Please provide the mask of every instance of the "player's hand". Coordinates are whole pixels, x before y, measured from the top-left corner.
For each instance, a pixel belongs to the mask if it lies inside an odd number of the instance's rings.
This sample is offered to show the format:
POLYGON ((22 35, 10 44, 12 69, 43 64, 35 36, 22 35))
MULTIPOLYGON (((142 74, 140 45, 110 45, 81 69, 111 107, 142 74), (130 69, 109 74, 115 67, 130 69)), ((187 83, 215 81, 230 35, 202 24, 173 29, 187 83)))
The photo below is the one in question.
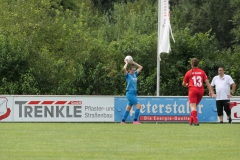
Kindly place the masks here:
POLYGON ((226 97, 231 98, 233 96, 230 94, 226 97))
POLYGON ((128 63, 128 62, 125 58, 124 61, 127 65, 128 63))
POLYGON ((188 87, 188 83, 186 83, 182 86, 187 87, 188 87))
POLYGON ((215 94, 211 92, 209 92, 209 96, 211 97, 215 97, 216 99, 216 94, 215 94))
POLYGON ((127 62, 131 64, 135 64, 135 63, 132 59, 132 61, 127 62))
POLYGON ((209 95, 211 98, 213 94, 211 93, 213 92, 209 92, 209 95))

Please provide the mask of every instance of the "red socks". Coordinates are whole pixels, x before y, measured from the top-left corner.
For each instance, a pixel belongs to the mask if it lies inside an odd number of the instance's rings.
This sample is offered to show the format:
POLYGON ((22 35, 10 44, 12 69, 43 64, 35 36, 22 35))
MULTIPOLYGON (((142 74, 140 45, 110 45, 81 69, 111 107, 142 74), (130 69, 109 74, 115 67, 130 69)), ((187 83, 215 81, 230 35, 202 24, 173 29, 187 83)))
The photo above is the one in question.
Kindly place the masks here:
POLYGON ((192 112, 190 114, 189 124, 192 124, 193 123, 193 119, 192 112))
POLYGON ((194 110, 191 112, 191 116, 192 118, 194 123, 198 123, 197 112, 198 111, 194 110))

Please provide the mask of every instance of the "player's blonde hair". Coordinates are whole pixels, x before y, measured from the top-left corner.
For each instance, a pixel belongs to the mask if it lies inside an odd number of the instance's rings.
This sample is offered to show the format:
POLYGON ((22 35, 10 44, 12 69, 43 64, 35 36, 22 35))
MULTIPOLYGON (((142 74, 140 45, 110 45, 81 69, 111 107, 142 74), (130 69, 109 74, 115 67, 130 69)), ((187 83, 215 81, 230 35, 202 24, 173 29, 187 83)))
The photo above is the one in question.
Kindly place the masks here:
POLYGON ((197 58, 191 58, 191 65, 194 67, 198 67, 199 61, 197 58))
POLYGON ((193 67, 198 67, 199 61, 197 58, 191 58, 191 62, 192 70, 190 76, 192 76, 193 71, 193 67))

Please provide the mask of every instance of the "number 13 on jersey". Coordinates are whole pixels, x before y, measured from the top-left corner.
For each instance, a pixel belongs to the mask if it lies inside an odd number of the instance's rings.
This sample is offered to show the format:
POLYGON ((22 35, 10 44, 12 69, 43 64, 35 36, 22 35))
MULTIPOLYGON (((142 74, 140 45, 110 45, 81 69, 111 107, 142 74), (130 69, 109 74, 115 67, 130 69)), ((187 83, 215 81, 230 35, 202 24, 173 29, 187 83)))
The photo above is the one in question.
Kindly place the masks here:
POLYGON ((202 77, 200 76, 194 76, 192 77, 193 81, 195 87, 202 87, 203 83, 202 82, 202 77))

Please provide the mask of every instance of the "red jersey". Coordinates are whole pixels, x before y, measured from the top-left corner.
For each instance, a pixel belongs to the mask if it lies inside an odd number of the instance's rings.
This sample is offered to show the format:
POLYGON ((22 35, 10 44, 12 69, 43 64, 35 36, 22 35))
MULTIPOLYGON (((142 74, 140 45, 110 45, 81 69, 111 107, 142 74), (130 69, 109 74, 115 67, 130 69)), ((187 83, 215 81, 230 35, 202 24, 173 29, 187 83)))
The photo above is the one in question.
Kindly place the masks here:
POLYGON ((185 74, 184 78, 184 82, 188 83, 188 87, 189 89, 193 89, 204 90, 204 83, 207 78, 208 80, 208 78, 205 73, 204 71, 199 68, 194 68, 190 70, 185 74))

